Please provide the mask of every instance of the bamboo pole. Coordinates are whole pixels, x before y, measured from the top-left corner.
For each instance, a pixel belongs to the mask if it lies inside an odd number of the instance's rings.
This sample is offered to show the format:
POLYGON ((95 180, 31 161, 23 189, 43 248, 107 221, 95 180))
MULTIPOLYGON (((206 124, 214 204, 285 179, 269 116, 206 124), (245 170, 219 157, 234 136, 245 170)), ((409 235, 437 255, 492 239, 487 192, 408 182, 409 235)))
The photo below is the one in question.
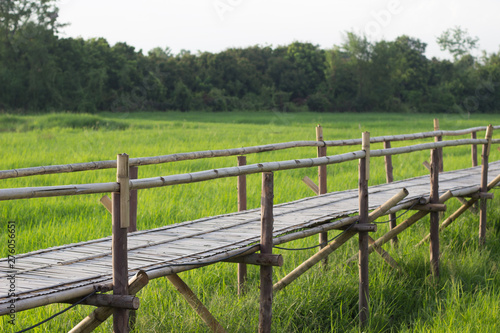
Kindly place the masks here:
MULTIPOLYGON (((284 288, 316 264, 339 248, 343 244, 356 234, 356 231, 350 229, 345 231, 337 238, 320 251, 316 253, 296 268, 273 286, 274 291, 278 291, 284 288)), ((378 208, 369 214, 368 222, 372 222, 384 214, 408 195, 408 191, 404 188, 378 208)), ((356 216, 347 218, 351 224, 359 220, 359 216, 356 216)))
MULTIPOLYGON (((318 167, 318 195, 321 195, 327 193, 327 172, 326 165, 322 165, 318 167)), ((319 234, 319 245, 320 243, 319 251, 326 246, 328 242, 328 232, 323 232, 319 234)), ((316 141, 320 142, 324 142, 323 134, 323 130, 321 126, 317 124, 316 131, 316 141)), ((317 157, 323 157, 327 156, 327 150, 326 146, 318 146, 317 151, 317 157)), ((328 257, 325 257, 322 264, 327 265, 328 261, 328 257)))
MULTIPOLYGON (((117 181, 120 185, 120 193, 114 192, 112 194, 113 209, 112 210, 112 255, 113 277, 113 295, 128 295, 128 273, 127 250, 127 233, 129 225, 129 215, 130 211, 129 202, 129 193, 128 189, 129 185, 128 173, 129 169, 128 161, 128 155, 120 153, 117 157, 117 181)), ((123 309, 115 308, 113 314, 113 328, 115 333, 128 332, 128 328, 129 310, 123 309)))
MULTIPOLYGON (((481 154, 482 162, 481 190, 479 191, 484 194, 488 192, 487 184, 488 182, 488 172, 489 156, 490 150, 493 131, 492 125, 489 125, 486 131, 485 138, 489 143, 484 144, 482 148, 482 156, 481 154)), ((480 212, 479 235, 479 244, 484 246, 486 233, 487 215, 487 198, 480 199, 480 212)))
MULTIPOLYGON (((72 329, 68 333, 90 333, 101 324, 108 318, 113 314, 113 308, 109 307, 99 307, 72 329)), ((134 295, 138 293, 142 288, 148 284, 149 280, 148 275, 143 271, 139 271, 135 276, 130 279, 128 283, 130 295, 134 295)))
MULTIPOLYGON (((478 196, 473 198, 472 198, 464 203, 460 208, 451 215, 444 221, 442 223, 439 228, 440 232, 443 231, 447 227, 478 201, 480 197, 478 196)), ((500 181, 500 174, 496 178, 487 185, 487 189, 488 191, 497 185, 500 181)), ((419 246, 429 240, 431 234, 429 234, 421 240, 416 246, 419 246)))
MULTIPOLYGON (((421 219, 426 216, 430 212, 423 211, 419 211, 401 223, 395 228, 391 230, 376 240, 374 244, 369 246, 369 253, 375 252, 375 248, 380 247, 392 239, 394 236, 399 234, 421 219)), ((450 199, 453 195, 451 191, 448 191, 439 197, 439 203, 443 203, 450 199)), ((355 260, 356 260, 356 255, 348 259, 347 264, 355 260)))
MULTIPOLYGON (((158 164, 187 160, 242 155, 287 149, 302 147, 314 147, 323 146, 323 144, 316 141, 296 141, 292 142, 279 143, 257 146, 219 150, 213 150, 174 154, 150 157, 143 157, 130 159, 130 166, 138 166, 158 164)), ((43 166, 6 170, 0 171, 0 179, 4 179, 13 178, 60 173, 80 172, 85 171, 116 168, 116 160, 109 160, 59 165, 43 166)), ((429 138, 437 136, 457 136, 464 135, 479 131, 485 131, 487 127, 485 126, 453 131, 438 131, 388 136, 375 137, 371 138, 371 143, 380 143, 386 141, 405 141, 429 138)), ((360 145, 361 139, 353 139, 351 140, 341 140, 325 141, 324 145, 332 147, 337 146, 360 145)), ((493 129, 500 129, 500 126, 494 126, 493 129)))
MULTIPOLYGON (((369 256, 368 249, 368 232, 359 232, 359 286, 359 318, 360 326, 363 327, 367 325, 369 317, 369 287, 368 260, 369 256)), ((359 183, 358 187, 359 197, 359 224, 368 224, 368 205, 369 207, 368 196, 369 166, 370 162, 370 137, 369 132, 363 132, 362 141, 362 150, 366 152, 366 157, 359 159, 359 183)))
MULTIPOLYGON (((192 173, 142 179, 134 180, 130 180, 130 190, 134 190, 197 182, 214 179, 237 176, 240 175, 302 168, 346 162, 364 157, 365 151, 356 151, 349 153, 319 158, 273 162, 249 165, 241 167, 225 168, 204 171, 192 173)), ((107 183, 55 186, 23 188, 5 189, 0 189, 0 200, 7 200, 76 195, 114 192, 119 191, 119 184, 115 182, 107 183)), ((464 145, 468 145, 473 143, 480 144, 486 144, 487 140, 460 139, 462 140, 444 141, 437 143, 432 143, 420 144, 411 146, 377 150, 371 151, 371 156, 376 157, 400 154, 442 147, 447 147, 464 145)))
MULTIPOLYGON (((128 230, 128 232, 133 232, 137 231, 137 209, 138 201, 137 190, 130 190, 130 224, 128 230)), ((130 166, 132 167, 129 167, 129 178, 132 179, 138 179, 138 167, 134 166, 130 166)))
MULTIPOLYGON (((384 250, 383 248, 379 247, 375 247, 375 251, 394 269, 395 269, 399 270, 399 266, 397 262, 391 257, 389 253, 384 250)), ((370 236, 368 237, 369 245, 373 245, 375 242, 375 240, 371 237, 370 236)))
MULTIPOLYGON (((439 216, 439 212, 431 211, 430 214, 430 258, 431 272, 434 277, 439 277, 439 216)), ((436 149, 431 150, 431 154, 430 197, 430 203, 435 204, 439 203, 439 176, 440 164, 439 151, 436 149)))
MULTIPOLYGON (((394 180, 393 173, 392 155, 388 155, 384 157, 386 176, 386 182, 391 184, 394 180)), ((397 217, 395 213, 391 213, 389 216, 390 222, 390 228, 392 229, 397 226, 397 217)), ((391 147, 391 142, 389 141, 384 141, 384 149, 390 149, 391 147)), ((391 241, 391 242, 393 246, 397 246, 398 243, 398 239, 396 235, 391 241)))
MULTIPOLYGON (((273 240, 273 206, 274 190, 273 173, 263 173, 262 178, 261 218, 261 234, 260 249, 262 254, 272 254, 273 240)), ((272 282, 272 266, 260 266, 260 300, 259 323, 259 333, 271 333, 272 315, 273 283, 272 282)))
POLYGON ((319 188, 309 177, 305 176, 302 180, 316 195, 319 195, 319 188))
POLYGON ((209 311, 202 303, 194 293, 184 281, 176 274, 168 275, 166 277, 174 286, 185 299, 188 303, 202 319, 208 326, 212 331, 212 332, 221 333, 227 332, 226 331, 209 311))
MULTIPOLYGON (((443 164, 443 152, 442 147, 440 148, 438 148, 439 168, 439 172, 443 172, 444 171, 443 164)), ((440 119, 436 118, 434 120, 434 131, 437 132, 439 131, 439 120, 440 119)), ((442 141, 442 135, 437 135, 439 136, 435 136, 435 142, 439 142, 442 141)))
MULTIPOLYGON (((472 167, 474 167, 478 166, 477 151, 477 145, 473 144, 471 146, 471 153, 472 167)), ((471 135, 471 139, 477 139, 477 132, 472 132, 471 135)))
MULTIPOLYGON (((247 210, 247 188, 246 175, 239 175, 237 180, 238 200, 238 211, 243 211, 247 210)), ((245 292, 245 287, 247 280, 247 265, 244 263, 238 263, 237 268, 237 281, 238 287, 237 294, 242 296, 245 292)), ((246 156, 238 156, 237 160, 238 162, 238 166, 243 166, 247 164, 246 156)))

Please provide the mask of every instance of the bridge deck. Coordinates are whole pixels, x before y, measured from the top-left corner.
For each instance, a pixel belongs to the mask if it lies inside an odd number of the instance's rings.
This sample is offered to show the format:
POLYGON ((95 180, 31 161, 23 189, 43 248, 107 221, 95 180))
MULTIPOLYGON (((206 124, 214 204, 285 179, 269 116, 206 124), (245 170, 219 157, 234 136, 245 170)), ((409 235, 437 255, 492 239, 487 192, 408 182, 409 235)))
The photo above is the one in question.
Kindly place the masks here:
MULTIPOLYGON (((145 270, 152 279, 166 274, 165 267, 178 267, 177 272, 193 268, 192 264, 210 263, 221 254, 239 251, 259 242, 260 236, 260 208, 242 212, 199 219, 150 230, 134 232, 128 235, 128 261, 130 277, 140 270, 145 270)), ((9 271, 7 259, 0 259, 0 277, 5 282, 0 285, 0 315, 8 313, 8 275, 15 273, 16 287, 16 309, 19 311, 56 302, 60 302, 90 293, 96 285, 110 285, 112 276, 111 237, 86 242, 45 249, 16 256, 16 272, 9 271)), ((274 206, 274 237, 315 226, 356 213, 358 209, 358 193, 356 189, 339 192, 334 192, 274 206)), ((409 191, 409 196, 401 203, 409 203, 417 198, 429 196, 429 175, 386 184, 373 186, 369 189, 370 210, 378 207, 404 187, 409 191)), ((440 194, 449 190, 462 195, 477 192, 481 176, 481 167, 440 173, 440 194)), ((489 180, 500 174, 500 161, 489 164, 489 180)), ((254 247, 253 253, 259 248, 254 247)))

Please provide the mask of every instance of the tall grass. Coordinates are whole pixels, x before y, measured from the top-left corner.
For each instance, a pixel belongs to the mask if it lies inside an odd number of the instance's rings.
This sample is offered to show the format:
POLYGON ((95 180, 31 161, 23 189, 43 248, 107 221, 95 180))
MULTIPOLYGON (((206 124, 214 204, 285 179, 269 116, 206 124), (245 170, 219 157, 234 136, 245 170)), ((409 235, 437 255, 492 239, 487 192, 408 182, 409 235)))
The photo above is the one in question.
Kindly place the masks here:
MULTIPOLYGON (((196 113, 144 113, 84 115, 61 114, 16 116, 0 115, 0 137, 3 142, 0 169, 114 159, 118 153, 126 152, 132 157, 150 156, 207 149, 219 149, 298 140, 315 140, 315 125, 322 124, 326 140, 359 138, 362 131, 370 131, 372 136, 407 133, 432 130, 432 115, 276 113, 269 112, 208 114, 196 113)), ((429 278, 428 246, 413 247, 428 231, 428 220, 424 219, 400 236, 400 247, 385 247, 402 267, 401 273, 392 270, 376 255, 370 256, 370 281, 371 311, 368 332, 412 331, 421 332, 450 332, 454 331, 491 332, 500 331, 499 298, 500 230, 498 198, 489 203, 489 216, 486 248, 479 249, 477 239, 478 217, 468 212, 442 234, 442 273, 439 282, 429 278)), ((356 252, 357 242, 353 240, 332 255, 328 269, 314 268, 275 296, 273 304, 273 332, 354 332, 359 330, 357 316, 357 267, 344 265, 345 260, 356 252)), ((111 218, 99 203, 99 195, 7 201, 0 203, 1 222, 17 221, 18 253, 111 235, 111 218)), ((221 179, 207 182, 139 191, 138 229, 146 229, 236 210, 236 179, 221 179)), ((249 267, 249 294, 236 298, 235 264, 222 263, 205 268, 184 272, 181 276, 230 332, 255 332, 258 320, 258 267, 249 267)), ((137 332, 208 332, 207 328, 165 279, 161 278, 151 282, 141 293, 141 306, 138 317, 137 332)), ((2 181, 2 188, 15 187, 109 182, 115 179, 114 169, 69 174, 49 175, 2 181)), ((275 203, 299 199, 313 194, 301 181, 304 175, 316 180, 317 172, 314 168, 276 172, 275 203)), ((140 167, 140 178, 180 173, 236 165, 236 157, 230 157, 140 167)), ((330 191, 357 188, 357 161, 328 167, 328 187, 330 191)), ((420 162, 430 158, 427 151, 396 156, 393 160, 396 180, 427 174, 420 162)), ((18 313, 15 328, 4 317, 0 322, 0 330, 7 332, 22 329, 47 317, 66 306, 53 305, 18 313)), ((448 130, 500 123, 500 115, 477 115, 465 120, 458 115, 439 115, 441 127, 448 130)), ((60 332, 68 330, 89 313, 89 307, 80 306, 38 328, 33 332, 60 332)), ((314 147, 249 155, 247 163, 315 157, 314 147)), ((470 166, 470 147, 445 149, 444 171, 470 166)), ((274 280, 280 279, 315 252, 310 250, 297 252, 279 251, 285 258, 285 267, 274 270, 274 280)), ((260 175, 249 175, 248 180, 249 208, 258 207, 260 199, 260 175)), ((370 185, 386 182, 383 159, 372 159, 370 185)), ((292 248, 315 245, 317 236, 287 244, 292 248)), ((328 154, 343 153, 360 147, 329 148, 328 154)), ((111 332, 111 322, 106 322, 97 332, 111 332)), ((460 205, 453 199, 447 203, 450 213, 460 205)), ((500 159, 500 152, 492 148, 491 161, 500 159)), ((387 227, 383 224, 373 238, 383 234, 387 227)), ((0 239, 6 240, 6 228, 1 228, 0 239)), ((0 254, 5 257, 7 248, 0 246, 0 254)), ((408 143, 392 143, 398 147, 408 143)))

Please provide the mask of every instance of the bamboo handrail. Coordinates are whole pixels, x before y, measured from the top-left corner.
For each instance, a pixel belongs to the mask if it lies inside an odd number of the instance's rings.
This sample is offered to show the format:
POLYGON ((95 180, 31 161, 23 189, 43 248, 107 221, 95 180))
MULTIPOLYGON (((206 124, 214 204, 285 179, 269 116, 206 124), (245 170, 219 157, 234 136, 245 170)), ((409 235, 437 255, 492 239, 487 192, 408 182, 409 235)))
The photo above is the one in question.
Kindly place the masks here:
MULTIPOLYGON (((130 180, 130 190, 135 190, 190 183, 249 174, 303 168, 340 163, 358 159, 364 157, 366 153, 362 150, 341 154, 317 158, 301 159, 276 162, 270 162, 254 164, 237 167, 231 167, 201 171, 190 173, 139 179, 135 180, 130 180)), ((100 183, 76 185, 67 185, 40 187, 0 189, 0 200, 9 200, 89 194, 115 192, 119 192, 119 185, 116 181, 107 183, 100 183)), ((377 157, 407 153, 423 150, 438 148, 474 144, 485 144, 489 140, 483 139, 461 139, 420 144, 402 147, 375 150, 371 150, 370 155, 373 157, 377 157)), ((492 140, 491 142, 500 141, 500 140, 492 140)))
MULTIPOLYGON (((173 162, 178 161, 229 156, 244 155, 286 149, 304 147, 340 146, 357 145, 361 145, 361 139, 352 139, 348 140, 312 141, 297 141, 256 146, 219 150, 213 150, 173 154, 151 157, 131 158, 129 166, 140 166, 173 162)), ((99 161, 59 165, 43 166, 25 168, 6 170, 0 170, 0 179, 4 179, 60 173, 65 173, 86 171, 104 169, 117 168, 116 160, 108 160, 106 161, 99 161)), ((423 139, 438 136, 453 136, 464 135, 480 131, 484 131, 488 128, 485 126, 453 131, 437 131, 398 135, 374 137, 370 139, 370 143, 379 143, 387 141, 401 141, 423 139)), ((500 143, 500 139, 492 140, 492 143, 500 143)), ((500 129, 500 126, 494 126, 493 129, 500 129)))

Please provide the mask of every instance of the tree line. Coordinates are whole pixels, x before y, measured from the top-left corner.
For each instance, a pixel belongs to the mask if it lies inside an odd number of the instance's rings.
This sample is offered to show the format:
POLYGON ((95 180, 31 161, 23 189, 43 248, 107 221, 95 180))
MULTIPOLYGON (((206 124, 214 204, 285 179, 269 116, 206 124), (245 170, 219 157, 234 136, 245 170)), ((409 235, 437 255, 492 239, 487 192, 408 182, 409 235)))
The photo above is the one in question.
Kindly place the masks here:
POLYGON ((54 0, 5 0, 0 3, 0 109, 12 112, 46 111, 94 112, 103 110, 119 112, 143 110, 205 110, 209 111, 254 110, 276 110, 290 112, 301 110, 324 112, 368 112, 372 111, 469 113, 478 112, 495 112, 500 110, 500 52, 473 57, 470 52, 477 47, 478 39, 469 36, 466 30, 456 27, 443 32, 437 41, 443 50, 449 50, 454 60, 428 59, 425 54, 427 44, 418 39, 403 35, 392 41, 370 42, 366 37, 347 32, 342 44, 325 50, 311 43, 296 42, 283 46, 257 46, 227 49, 218 53, 182 51, 173 55, 169 48, 155 48, 144 54, 126 43, 111 45, 104 39, 60 38, 57 33, 62 25, 57 22, 57 8, 54 0))

